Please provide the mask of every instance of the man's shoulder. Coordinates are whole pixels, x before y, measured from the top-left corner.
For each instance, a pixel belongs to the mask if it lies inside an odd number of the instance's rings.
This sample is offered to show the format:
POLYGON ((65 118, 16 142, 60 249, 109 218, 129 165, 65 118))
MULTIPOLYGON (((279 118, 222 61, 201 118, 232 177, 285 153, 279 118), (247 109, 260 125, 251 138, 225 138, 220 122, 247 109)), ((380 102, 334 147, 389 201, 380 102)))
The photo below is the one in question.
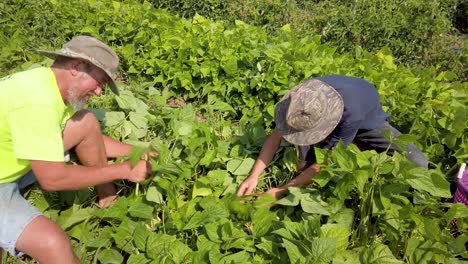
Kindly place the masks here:
POLYGON ((50 68, 40 67, 25 71, 16 73, 5 78, 5 80, 0 82, 1 89, 0 94, 2 98, 3 106, 3 110, 7 112, 24 107, 32 105, 49 105, 53 107, 56 105, 60 104, 59 96, 57 95, 55 78, 50 68))
POLYGON ((49 77, 48 74, 51 70, 49 67, 44 67, 40 66, 42 67, 37 67, 18 72, 14 73, 11 74, 0 78, 0 82, 14 82, 24 80, 30 80, 30 78, 40 78, 49 77))

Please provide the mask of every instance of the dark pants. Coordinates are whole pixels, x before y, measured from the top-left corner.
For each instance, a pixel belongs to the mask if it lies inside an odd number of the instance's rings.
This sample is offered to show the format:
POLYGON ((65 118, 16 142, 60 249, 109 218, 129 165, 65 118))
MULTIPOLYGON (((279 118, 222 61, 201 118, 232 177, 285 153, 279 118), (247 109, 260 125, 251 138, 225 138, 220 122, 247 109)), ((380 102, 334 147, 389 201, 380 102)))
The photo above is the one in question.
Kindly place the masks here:
MULTIPOLYGON (((395 151, 400 152, 402 151, 394 144, 391 144, 383 135, 383 131, 388 130, 392 132, 393 137, 399 137, 402 133, 392 126, 386 121, 380 128, 372 130, 359 130, 353 142, 361 149, 366 150, 373 149, 378 152, 382 152, 388 149, 388 155, 393 155, 395 151)), ((406 148, 408 155, 408 159, 417 165, 424 168, 428 169, 428 162, 423 153, 413 144, 408 144, 406 148)))
MULTIPOLYGON (((383 131, 388 130, 392 132, 393 137, 399 137, 402 133, 392 126, 387 122, 384 122, 382 126, 376 129, 370 130, 359 130, 353 142, 355 144, 362 150, 375 150, 380 153, 388 150, 387 154, 391 156, 393 155, 395 151, 400 152, 402 151, 394 144, 391 144, 383 135, 383 131)), ((414 144, 410 144, 406 146, 408 160, 409 160, 416 164, 416 165, 428 169, 428 161, 423 154, 414 144)), ((300 147, 300 152, 305 150, 310 153, 301 156, 307 157, 312 157, 312 159, 306 161, 300 159, 298 168, 300 172, 301 171, 306 168, 315 163, 315 153, 311 154, 314 150, 312 146, 309 150, 304 149, 302 151, 300 147)))

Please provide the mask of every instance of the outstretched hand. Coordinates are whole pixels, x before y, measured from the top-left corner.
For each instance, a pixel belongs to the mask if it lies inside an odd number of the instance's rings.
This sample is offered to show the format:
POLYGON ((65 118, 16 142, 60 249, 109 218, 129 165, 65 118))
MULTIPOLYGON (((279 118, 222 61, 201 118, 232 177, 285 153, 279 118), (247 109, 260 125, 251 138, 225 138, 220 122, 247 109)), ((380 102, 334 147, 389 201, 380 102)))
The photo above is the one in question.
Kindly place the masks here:
POLYGON ((249 177, 250 178, 245 179, 243 183, 240 186, 237 192, 237 196, 239 196, 250 195, 258 184, 258 179, 249 177))

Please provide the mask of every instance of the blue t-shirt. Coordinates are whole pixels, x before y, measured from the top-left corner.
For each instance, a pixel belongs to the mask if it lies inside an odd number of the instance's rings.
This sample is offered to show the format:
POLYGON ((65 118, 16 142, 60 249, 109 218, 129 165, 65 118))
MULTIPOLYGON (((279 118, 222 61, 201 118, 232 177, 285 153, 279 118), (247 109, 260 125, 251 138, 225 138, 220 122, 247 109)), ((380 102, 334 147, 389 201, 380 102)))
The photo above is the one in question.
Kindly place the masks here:
MULTIPOLYGON (((384 123, 389 121, 390 117, 382 108, 379 95, 375 87, 367 81, 359 78, 340 75, 330 75, 326 76, 314 78, 326 83, 334 88, 342 97, 344 104, 344 111, 341 119, 337 126, 327 138, 318 144, 320 147, 330 149, 337 145, 340 139, 342 140, 345 145, 351 144, 359 130, 372 130, 378 128, 384 123)), ((315 160, 315 154, 313 150, 313 146, 299 146, 299 158, 302 160, 315 160)))

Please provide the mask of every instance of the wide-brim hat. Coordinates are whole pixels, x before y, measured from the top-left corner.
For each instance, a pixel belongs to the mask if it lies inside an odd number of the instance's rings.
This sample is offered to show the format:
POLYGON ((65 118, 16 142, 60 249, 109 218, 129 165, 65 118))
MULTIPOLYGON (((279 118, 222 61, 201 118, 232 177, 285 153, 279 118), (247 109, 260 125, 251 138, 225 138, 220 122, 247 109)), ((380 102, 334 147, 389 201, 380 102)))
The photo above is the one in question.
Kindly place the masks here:
POLYGON ((344 104, 341 95, 331 86, 317 79, 309 79, 295 87, 285 94, 275 108, 275 121, 277 130, 285 140, 295 145, 313 145, 325 139, 336 128, 342 117, 344 109, 344 104))
POLYGON ((85 60, 104 71, 110 79, 108 83, 111 90, 117 95, 119 95, 119 91, 113 76, 114 76, 117 70, 119 59, 116 53, 107 45, 95 38, 88 36, 77 36, 63 45, 61 49, 56 51, 40 50, 36 51, 50 58, 54 59, 58 56, 63 56, 73 58, 77 58, 85 60))

